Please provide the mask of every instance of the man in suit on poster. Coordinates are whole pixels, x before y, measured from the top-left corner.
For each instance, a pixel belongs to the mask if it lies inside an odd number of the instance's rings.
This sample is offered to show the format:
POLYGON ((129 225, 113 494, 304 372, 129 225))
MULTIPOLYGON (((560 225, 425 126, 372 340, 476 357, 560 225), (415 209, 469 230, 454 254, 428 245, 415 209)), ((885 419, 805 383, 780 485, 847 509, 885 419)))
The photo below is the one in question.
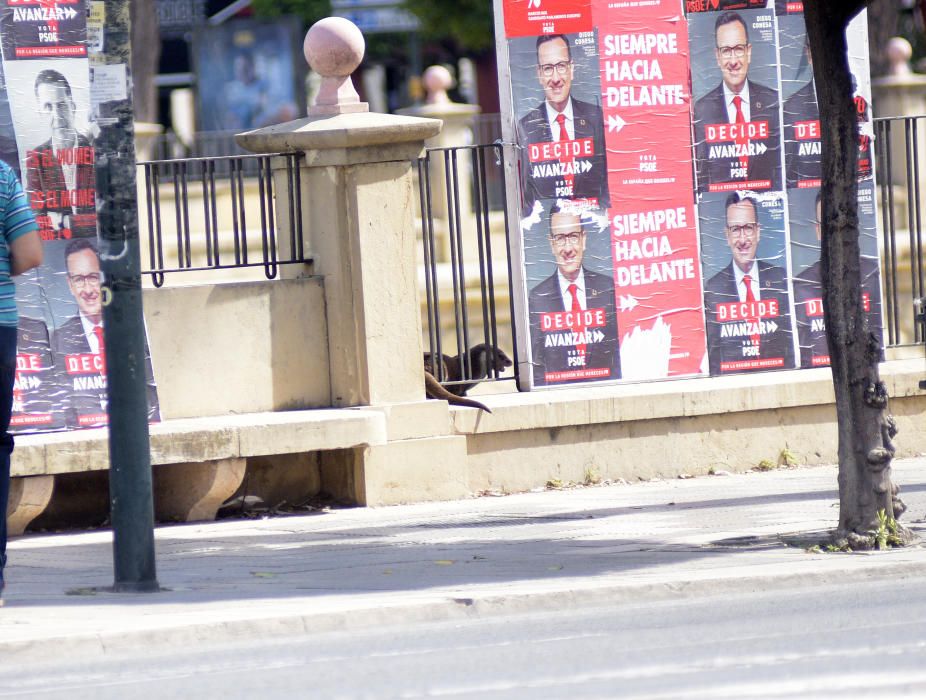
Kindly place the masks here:
POLYGON ((601 107, 578 100, 571 96, 574 68, 569 40, 562 34, 538 36, 536 46, 537 60, 536 75, 544 91, 545 100, 519 120, 517 131, 517 141, 521 149, 520 174, 522 193, 522 207, 525 215, 530 213, 536 201, 542 199, 593 199, 598 207, 609 207, 603 121, 601 107), (572 147, 559 144, 568 141, 572 147))
POLYGON ((96 235, 94 147, 89 137, 76 129, 76 107, 69 82, 64 75, 51 68, 40 72, 35 79, 34 88, 39 114, 48 119, 50 138, 39 146, 27 152, 26 161, 27 169, 26 188, 34 212, 39 219, 43 235, 48 238, 66 238, 96 235))
MULTIPOLYGON (((829 364, 829 352, 822 303, 822 272, 820 257, 816 261, 795 275, 793 282, 795 307, 801 367, 825 366, 829 364)), ((860 255, 860 278, 863 303, 869 323, 868 330, 876 335, 880 341, 882 333, 880 279, 878 260, 860 255)), ((818 256, 822 233, 822 214, 821 191, 816 194, 814 227, 816 235, 818 256)))
POLYGON ((556 272, 533 288, 529 295, 529 312, 533 360, 537 385, 562 381, 616 379, 620 377, 614 278, 587 269, 583 264, 587 233, 579 214, 554 206, 551 211, 548 239, 557 267, 556 272))
POLYGON ((786 270, 755 258, 761 234, 755 199, 734 192, 729 195, 725 203, 725 237, 731 251, 731 261, 705 284, 705 302, 710 375, 752 368, 793 367, 793 347, 786 270), (761 367, 749 367, 753 361, 766 361, 761 367))
POLYGON ((747 79, 752 49, 745 20, 735 10, 720 13, 715 23, 715 57, 722 76, 721 83, 696 102, 694 110, 698 186, 701 191, 708 191, 710 185, 720 183, 769 183, 751 185, 749 189, 780 189, 780 161, 778 99, 776 91, 747 79), (709 138, 718 125, 725 127, 743 124, 743 129, 733 129, 736 138, 709 138), (761 132, 758 127, 764 123, 768 133, 761 132), (748 125, 755 125, 751 130, 755 135, 748 133, 748 125))
MULTIPOLYGON (((64 252, 68 288, 78 306, 78 314, 67 320, 53 333, 52 346, 62 378, 61 382, 69 395, 68 425, 83 427, 105 423, 107 400, 105 376, 105 342, 102 324, 102 278, 98 251, 93 239, 77 238, 68 242, 64 252)), ((148 381, 149 420, 157 420, 159 415, 158 401, 146 342, 146 374, 148 381)))

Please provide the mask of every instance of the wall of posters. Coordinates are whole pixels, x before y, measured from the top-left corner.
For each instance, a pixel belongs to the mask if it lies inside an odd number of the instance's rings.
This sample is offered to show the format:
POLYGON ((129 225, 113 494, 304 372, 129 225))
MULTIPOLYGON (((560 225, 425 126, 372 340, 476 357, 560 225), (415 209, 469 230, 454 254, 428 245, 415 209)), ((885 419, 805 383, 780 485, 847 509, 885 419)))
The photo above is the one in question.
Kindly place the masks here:
MULTIPOLYGON (((514 145, 517 167, 509 169, 510 213, 521 222, 511 253, 521 280, 515 287, 515 304, 523 324, 518 336, 522 388, 816 367, 828 364, 819 277, 819 227, 815 204, 821 177, 820 129, 801 2, 778 0, 496 0, 504 137, 514 145)), ((871 115, 864 14, 848 30, 860 125, 859 156, 860 210, 863 232, 863 296, 872 329, 880 333, 880 294, 872 172, 871 115)))
MULTIPOLYGON (((17 364, 11 432, 19 432, 100 426, 106 423, 105 341, 102 330, 102 277, 97 237, 95 153, 96 111, 91 78, 92 51, 87 50, 87 4, 82 0, 61 0, 51 3, 38 0, 6 0, 0 4, 0 32, 2 83, 0 102, 0 157, 18 173, 37 219, 44 242, 44 264, 17 279, 17 302, 20 314, 17 364)), ((149 418, 157 421, 160 408, 148 357, 149 418)), ((94 50, 102 49, 103 36, 94 50)))

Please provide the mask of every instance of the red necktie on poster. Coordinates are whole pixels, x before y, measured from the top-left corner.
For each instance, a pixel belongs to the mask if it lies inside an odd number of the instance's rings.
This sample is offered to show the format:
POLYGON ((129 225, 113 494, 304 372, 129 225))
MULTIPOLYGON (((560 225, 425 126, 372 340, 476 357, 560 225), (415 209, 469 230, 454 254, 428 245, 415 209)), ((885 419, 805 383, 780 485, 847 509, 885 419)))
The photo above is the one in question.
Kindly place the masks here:
MULTIPOLYGON (((745 126, 743 131, 738 133, 735 141, 738 146, 741 146, 741 155, 739 161, 742 168, 748 167, 748 147, 749 141, 745 133, 745 126)), ((738 125, 746 125, 746 120, 742 110, 743 99, 738 95, 733 97, 733 103, 736 111, 735 122, 738 125)))
MULTIPOLYGON (((749 274, 743 276, 743 284, 745 285, 746 295, 746 302, 751 304, 757 301, 753 292, 752 286, 752 280, 749 274)), ((760 346, 761 335, 757 333, 757 334, 751 336, 751 340, 756 347, 760 346)), ((755 322, 758 329, 759 319, 758 315, 754 316, 750 315, 749 322, 755 322)), ((751 306, 749 311, 752 311, 751 306)))
MULTIPOLYGON (((581 315, 582 309, 577 292, 577 285, 571 283, 567 288, 572 297, 571 308, 571 313, 581 315)), ((580 316, 574 316, 572 328, 575 333, 583 333, 585 329, 580 316)), ((586 352, 586 343, 577 343, 575 347, 579 354, 584 355, 586 352)))
MULTIPOLYGON (((559 127, 558 141, 562 142, 570 140, 565 124, 567 118, 561 113, 556 116, 556 121, 559 127)), ((563 178, 570 191, 570 197, 574 197, 574 174, 570 171, 563 178)), ((567 168, 571 168, 573 160, 572 155, 565 155, 560 157, 560 162, 565 164, 567 168)))

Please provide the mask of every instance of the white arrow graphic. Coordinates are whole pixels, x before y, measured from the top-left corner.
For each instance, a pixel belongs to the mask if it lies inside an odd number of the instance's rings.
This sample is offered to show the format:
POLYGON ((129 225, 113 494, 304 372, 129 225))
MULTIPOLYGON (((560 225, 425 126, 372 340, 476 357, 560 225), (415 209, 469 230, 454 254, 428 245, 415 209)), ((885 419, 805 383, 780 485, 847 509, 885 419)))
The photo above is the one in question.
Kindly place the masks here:
POLYGON ((618 115, 608 115, 608 126, 609 132, 619 132, 627 123, 623 118, 618 115))
POLYGON ((66 19, 70 19, 74 18, 77 14, 77 12, 72 8, 63 8, 66 15, 66 19))
POLYGON ((592 338, 592 343, 597 343, 603 341, 605 337, 604 333, 601 331, 596 329, 593 333, 592 338))
POLYGON ((620 311, 626 311, 633 310, 639 303, 637 299, 631 295, 625 296, 620 296, 620 311))
POLYGON ((768 146, 764 143, 754 143, 756 155, 762 155, 768 150, 768 146))

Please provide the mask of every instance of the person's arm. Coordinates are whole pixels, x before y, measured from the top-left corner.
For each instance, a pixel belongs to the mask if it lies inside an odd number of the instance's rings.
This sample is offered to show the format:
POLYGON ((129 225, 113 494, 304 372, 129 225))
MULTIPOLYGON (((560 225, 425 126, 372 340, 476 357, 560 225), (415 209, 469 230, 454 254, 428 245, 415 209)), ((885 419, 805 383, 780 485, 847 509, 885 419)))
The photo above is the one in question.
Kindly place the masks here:
POLYGON ((33 230, 18 237, 10 243, 10 269, 13 276, 19 275, 39 266, 43 260, 43 252, 42 243, 37 231, 33 230))
POLYGON ((2 223, 3 231, 7 239, 10 261, 10 275, 19 275, 40 265, 43 259, 42 243, 38 233, 38 225, 20 184, 11 170, 8 175, 4 193, 6 202, 2 223))

